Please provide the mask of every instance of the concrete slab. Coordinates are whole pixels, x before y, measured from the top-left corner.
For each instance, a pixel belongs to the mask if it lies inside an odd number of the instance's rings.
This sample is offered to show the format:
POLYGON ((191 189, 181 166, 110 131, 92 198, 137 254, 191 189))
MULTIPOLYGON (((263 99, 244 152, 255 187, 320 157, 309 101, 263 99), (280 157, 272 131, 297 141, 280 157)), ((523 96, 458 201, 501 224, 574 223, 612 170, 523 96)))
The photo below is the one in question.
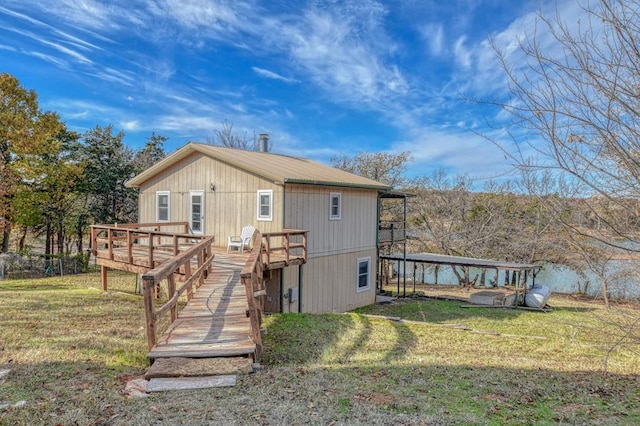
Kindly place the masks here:
POLYGON ((506 296, 503 303, 505 307, 506 306, 515 306, 516 302, 515 294, 511 294, 506 296))
POLYGON ((1 379, 8 375, 11 371, 10 369, 0 369, 0 379, 1 379))
POLYGON ((153 378, 188 377, 195 377, 238 374, 248 374, 254 371, 252 358, 244 357, 220 358, 189 358, 178 357, 174 358, 157 358, 145 374, 145 379, 149 380, 153 378))
POLYGON ((376 300, 375 298, 376 303, 390 303, 396 299, 395 297, 380 295, 376 295, 376 300))
POLYGON ((505 296, 502 292, 494 291, 478 291, 480 292, 473 293, 470 297, 470 303, 474 304, 483 305, 503 305, 504 300, 505 296))
POLYGON ((173 378, 154 378, 149 381, 146 388, 146 392, 158 392, 174 390, 202 389, 206 388, 235 386, 237 379, 237 375, 226 375, 222 376, 191 377, 173 378))

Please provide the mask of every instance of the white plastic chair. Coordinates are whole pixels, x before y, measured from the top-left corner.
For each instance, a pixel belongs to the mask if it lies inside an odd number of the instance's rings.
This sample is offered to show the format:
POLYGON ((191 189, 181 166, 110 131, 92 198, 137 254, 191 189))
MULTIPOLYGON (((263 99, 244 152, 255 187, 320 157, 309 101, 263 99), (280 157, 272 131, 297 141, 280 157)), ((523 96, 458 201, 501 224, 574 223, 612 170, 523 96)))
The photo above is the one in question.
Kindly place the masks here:
POLYGON ((245 246, 248 248, 252 240, 255 230, 254 226, 243 226, 240 236, 229 236, 228 239, 227 252, 228 254, 231 247, 237 247, 239 252, 242 253, 245 246))

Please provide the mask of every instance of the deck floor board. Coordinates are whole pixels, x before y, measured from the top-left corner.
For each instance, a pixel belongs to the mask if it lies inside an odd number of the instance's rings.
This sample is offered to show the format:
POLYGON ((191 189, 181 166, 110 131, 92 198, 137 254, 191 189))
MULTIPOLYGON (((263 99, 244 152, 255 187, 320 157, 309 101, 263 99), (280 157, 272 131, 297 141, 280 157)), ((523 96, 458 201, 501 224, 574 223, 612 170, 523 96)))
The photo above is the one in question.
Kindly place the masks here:
POLYGON ((254 353, 256 347, 250 336, 250 320, 246 314, 248 307, 245 288, 240 279, 240 273, 247 259, 248 254, 228 254, 217 251, 214 259, 212 272, 204 281, 203 285, 195 291, 193 297, 180 312, 177 320, 173 322, 147 355, 151 359, 178 356, 197 358, 224 356, 246 356, 254 353))

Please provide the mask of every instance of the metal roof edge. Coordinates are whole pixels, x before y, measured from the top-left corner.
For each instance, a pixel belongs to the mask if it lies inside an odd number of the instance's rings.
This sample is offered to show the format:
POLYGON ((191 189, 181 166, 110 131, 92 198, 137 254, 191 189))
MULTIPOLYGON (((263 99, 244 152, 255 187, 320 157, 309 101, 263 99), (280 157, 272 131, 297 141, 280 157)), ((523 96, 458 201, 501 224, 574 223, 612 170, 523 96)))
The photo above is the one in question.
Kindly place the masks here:
POLYGON ((367 189, 378 190, 387 190, 391 188, 389 186, 368 184, 363 184, 340 182, 325 181, 315 180, 310 180, 290 178, 285 178, 283 183, 299 184, 334 187, 353 188, 367 189))

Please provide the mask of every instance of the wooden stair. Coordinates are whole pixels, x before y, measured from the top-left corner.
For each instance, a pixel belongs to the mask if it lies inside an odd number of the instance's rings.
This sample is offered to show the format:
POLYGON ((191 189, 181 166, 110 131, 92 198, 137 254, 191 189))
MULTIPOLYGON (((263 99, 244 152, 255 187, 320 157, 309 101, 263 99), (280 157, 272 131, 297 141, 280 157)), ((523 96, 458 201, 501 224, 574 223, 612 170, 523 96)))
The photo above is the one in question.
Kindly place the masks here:
POLYGON ((232 357, 239 356, 247 357, 254 354, 256 346, 251 337, 251 324, 247 314, 248 305, 245 287, 240 279, 240 273, 246 261, 247 256, 231 255, 217 253, 213 265, 212 271, 177 317, 146 356, 151 359, 175 357, 198 358, 232 357))

